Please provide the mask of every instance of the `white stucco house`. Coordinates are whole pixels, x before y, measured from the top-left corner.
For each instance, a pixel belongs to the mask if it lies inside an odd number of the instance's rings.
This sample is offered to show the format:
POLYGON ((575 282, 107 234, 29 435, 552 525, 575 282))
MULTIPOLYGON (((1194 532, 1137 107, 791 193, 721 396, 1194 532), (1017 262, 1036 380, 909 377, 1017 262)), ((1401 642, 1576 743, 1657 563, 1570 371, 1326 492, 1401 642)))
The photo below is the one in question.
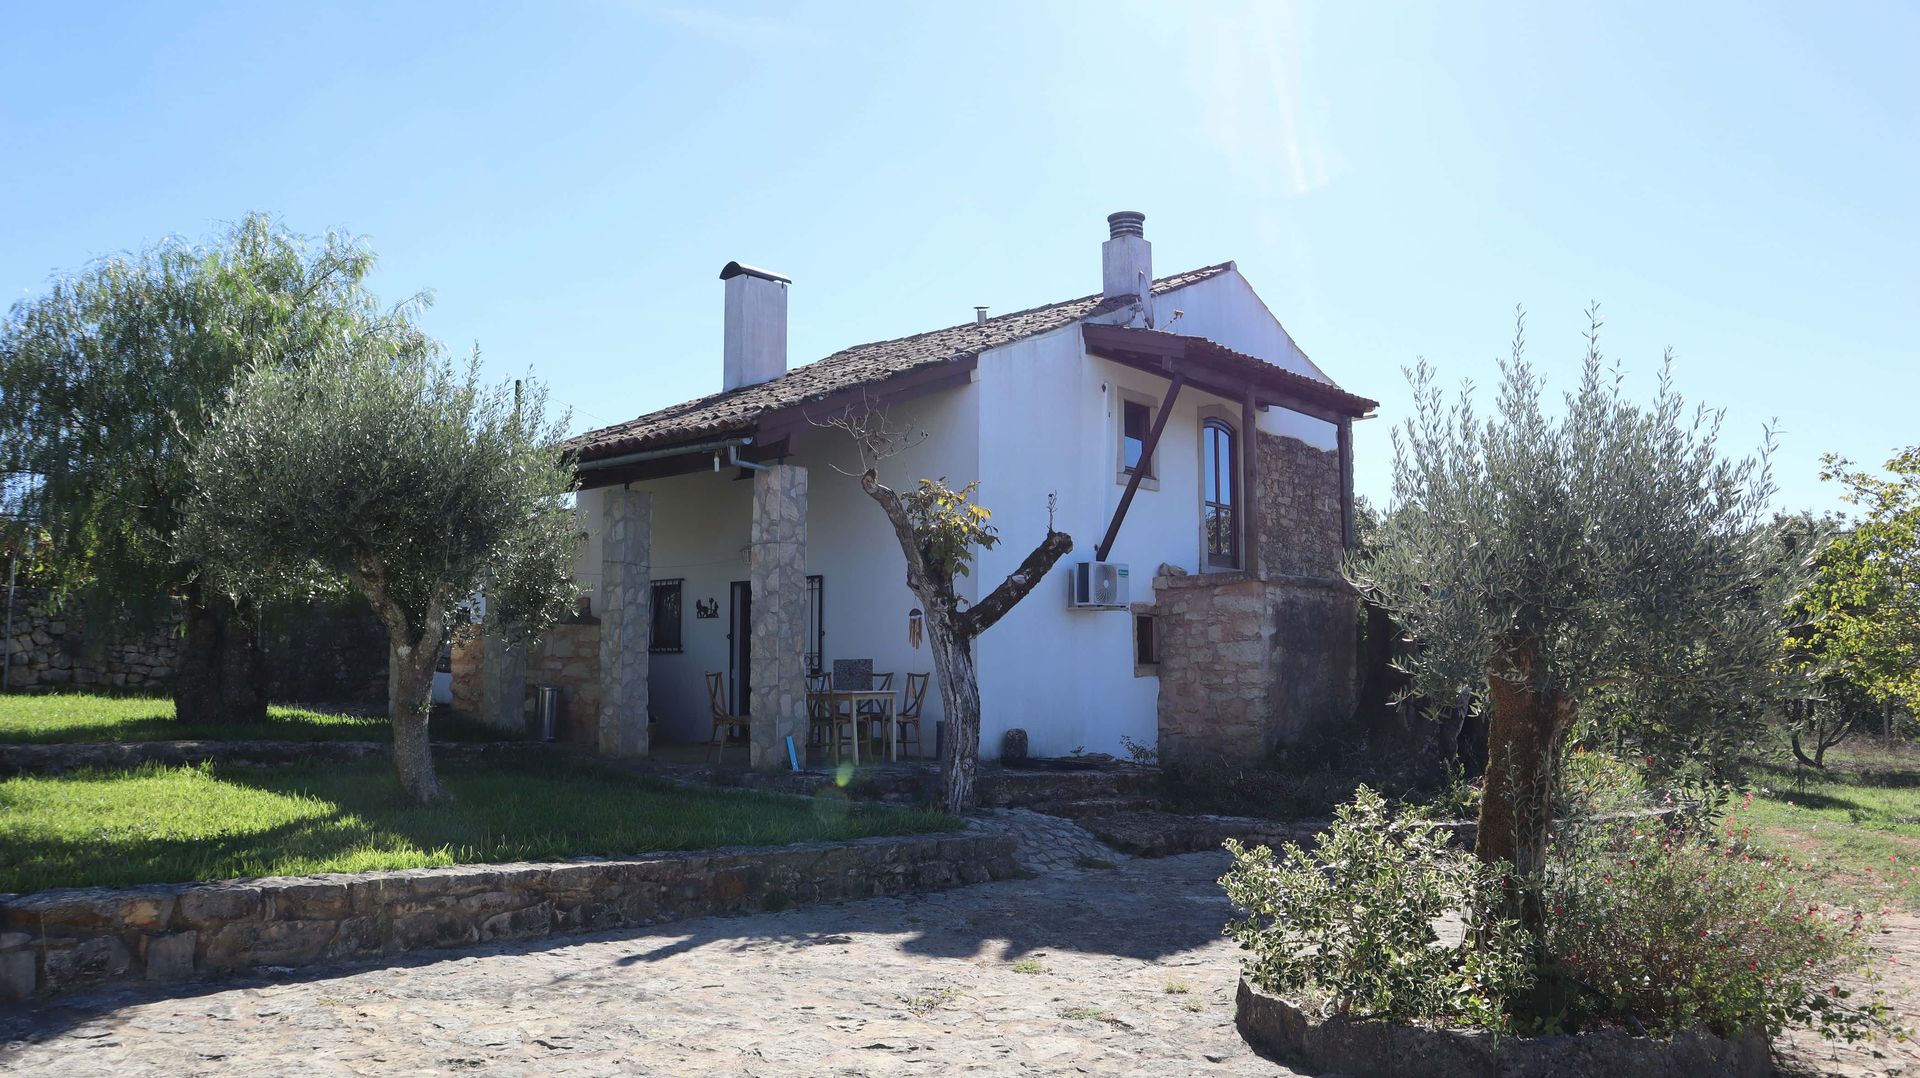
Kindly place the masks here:
MULTIPOLYGON (((1178 754, 1255 758, 1320 721, 1345 719, 1352 695, 1354 604, 1336 569, 1352 534, 1351 425, 1376 403, 1346 391, 1304 353, 1232 261, 1155 277, 1141 213, 1115 213, 1101 251, 1099 289, 1085 295, 790 364, 786 349, 788 278, 734 262, 722 269, 725 323, 713 394, 580 435, 567 445, 578 471, 583 635, 534 660, 528 678, 578 683, 575 735, 616 753, 645 753, 652 744, 706 741, 711 731, 705 675, 721 673, 730 708, 753 716, 754 761, 768 767, 784 764, 783 736, 805 730, 802 677, 839 659, 871 659, 874 671, 933 672, 930 651, 911 642, 904 560, 880 509, 859 488, 858 459, 846 431, 820 425, 851 407, 885 407, 891 423, 925 435, 881 466, 882 480, 902 490, 924 476, 978 486, 1002 538, 962 584, 984 595, 1045 535, 1049 503, 1076 546, 1040 587, 977 642, 984 758, 997 756, 1005 730, 1025 729, 1034 755, 1125 751, 1123 739, 1178 754)), ((937 687, 927 695, 929 727, 940 717, 937 687)))

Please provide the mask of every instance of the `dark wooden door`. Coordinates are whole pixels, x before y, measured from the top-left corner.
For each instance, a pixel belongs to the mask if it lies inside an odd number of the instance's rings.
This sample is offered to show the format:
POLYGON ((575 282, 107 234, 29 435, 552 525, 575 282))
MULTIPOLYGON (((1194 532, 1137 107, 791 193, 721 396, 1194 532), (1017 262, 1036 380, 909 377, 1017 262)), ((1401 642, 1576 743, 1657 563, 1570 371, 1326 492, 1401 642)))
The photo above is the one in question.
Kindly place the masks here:
POLYGON ((750 664, 751 656, 751 586, 749 581, 736 581, 731 583, 728 638, 729 646, 729 686, 731 711, 737 715, 750 715, 751 695, 750 664))

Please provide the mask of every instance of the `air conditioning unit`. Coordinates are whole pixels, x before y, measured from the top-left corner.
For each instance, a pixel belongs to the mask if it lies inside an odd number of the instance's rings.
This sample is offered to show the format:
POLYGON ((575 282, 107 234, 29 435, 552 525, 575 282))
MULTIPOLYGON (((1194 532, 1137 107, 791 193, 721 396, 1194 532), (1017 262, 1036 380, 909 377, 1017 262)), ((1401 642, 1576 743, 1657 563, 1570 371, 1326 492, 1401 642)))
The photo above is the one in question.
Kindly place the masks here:
POLYGON ((1127 609, 1129 605, 1129 567, 1123 563, 1099 562, 1077 562, 1070 576, 1069 609, 1127 609))

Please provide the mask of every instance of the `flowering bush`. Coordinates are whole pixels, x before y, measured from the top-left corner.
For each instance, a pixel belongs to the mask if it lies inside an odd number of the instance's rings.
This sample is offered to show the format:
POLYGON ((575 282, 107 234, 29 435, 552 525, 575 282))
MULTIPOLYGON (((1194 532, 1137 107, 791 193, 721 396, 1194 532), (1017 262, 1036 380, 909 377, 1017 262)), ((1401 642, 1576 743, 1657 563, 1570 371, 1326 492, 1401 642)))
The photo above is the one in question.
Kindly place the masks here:
POLYGON ((1560 1019, 1569 1029, 1596 1022, 1644 1026, 1651 1033, 1668 1033, 1702 1027, 1724 1036, 1759 1027, 1774 1035, 1789 1025, 1810 1028, 1829 1038, 1861 1040, 1890 1029, 1888 1014, 1876 991, 1863 1002, 1841 982, 1871 982, 1871 922, 1863 913, 1835 908, 1816 893, 1802 865, 1752 850, 1737 813, 1726 818, 1718 835, 1694 838, 1681 829, 1647 825, 1604 841, 1590 837, 1564 853, 1548 885, 1545 947, 1552 963, 1579 991, 1560 1019))
POLYGON ((1351 802, 1338 808, 1331 826, 1311 853, 1289 843, 1278 856, 1265 846, 1249 850, 1229 840, 1236 864, 1221 881, 1229 897, 1248 916, 1227 926, 1227 934, 1252 954, 1243 961, 1248 978, 1261 988, 1341 1016, 1457 1023, 1503 1029, 1504 999, 1524 982, 1530 963, 1526 936, 1510 921, 1475 924, 1469 912, 1464 942, 1457 947, 1442 945, 1434 925, 1444 915, 1495 907, 1487 899, 1499 876, 1465 851, 1448 847, 1446 834, 1431 820, 1411 810, 1394 810, 1376 791, 1362 785, 1351 802))

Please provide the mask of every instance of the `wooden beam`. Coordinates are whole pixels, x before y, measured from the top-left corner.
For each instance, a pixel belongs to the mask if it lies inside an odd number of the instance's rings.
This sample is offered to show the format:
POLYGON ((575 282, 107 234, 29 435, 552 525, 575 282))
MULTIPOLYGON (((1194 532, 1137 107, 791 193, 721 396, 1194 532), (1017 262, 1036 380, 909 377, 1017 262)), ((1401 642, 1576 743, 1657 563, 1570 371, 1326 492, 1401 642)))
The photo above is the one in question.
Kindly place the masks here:
POLYGON ((1255 576, 1264 576, 1260 512, 1259 437, 1255 396, 1250 388, 1242 398, 1240 439, 1242 462, 1238 503, 1242 519, 1240 523, 1243 545, 1242 568, 1255 576))
POLYGON ((1134 468, 1103 538, 1095 552, 1095 561, 1106 561, 1140 483, 1152 461, 1158 442, 1185 380, 1184 374, 1176 372, 1170 379, 1167 394, 1143 445, 1140 464, 1134 468))
POLYGON ((1339 425, 1339 439, 1342 493, 1342 512, 1343 536, 1346 548, 1351 551, 1357 547, 1357 532, 1355 519, 1354 488, 1354 459, 1352 437, 1352 418, 1347 418, 1339 425))

